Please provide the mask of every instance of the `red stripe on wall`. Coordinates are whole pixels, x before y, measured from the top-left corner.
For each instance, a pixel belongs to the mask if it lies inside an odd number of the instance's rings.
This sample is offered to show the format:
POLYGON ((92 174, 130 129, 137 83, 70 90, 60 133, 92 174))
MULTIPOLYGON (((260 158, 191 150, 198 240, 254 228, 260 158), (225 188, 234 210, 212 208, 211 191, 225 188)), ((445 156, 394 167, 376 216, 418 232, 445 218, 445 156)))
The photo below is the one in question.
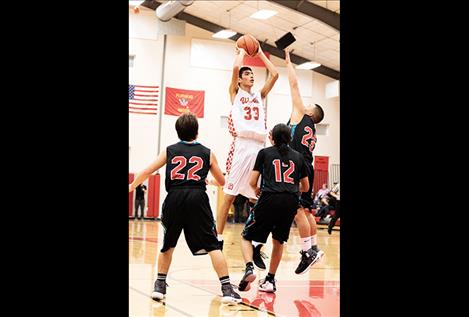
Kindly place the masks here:
POLYGON ((313 192, 315 195, 320 188, 321 188, 324 183, 328 184, 329 166, 329 157, 327 156, 314 156, 314 175, 313 188, 313 192))
POLYGON ((328 184, 328 171, 319 170, 315 170, 314 173, 313 190, 314 196, 322 186, 324 183, 328 184))
POLYGON ((155 218, 159 217, 159 206, 160 198, 159 200, 160 188, 160 176, 161 175, 157 174, 156 175, 152 175, 149 177, 148 186, 148 204, 147 217, 151 218, 155 218))
MULTIPOLYGON (((134 192, 136 191, 133 191, 129 193, 129 217, 133 217, 133 213, 134 199, 134 192)), ((129 184, 131 184, 132 183, 134 179, 134 175, 133 173, 129 173, 129 184)))

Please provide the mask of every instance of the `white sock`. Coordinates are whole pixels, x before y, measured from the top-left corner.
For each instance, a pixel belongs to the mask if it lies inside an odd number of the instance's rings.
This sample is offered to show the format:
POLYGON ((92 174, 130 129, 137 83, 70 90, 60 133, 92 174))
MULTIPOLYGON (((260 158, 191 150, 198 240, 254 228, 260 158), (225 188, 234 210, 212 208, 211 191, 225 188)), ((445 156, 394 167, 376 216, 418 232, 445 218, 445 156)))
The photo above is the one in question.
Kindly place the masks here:
POLYGON ((311 237, 307 237, 305 238, 301 238, 303 242, 302 249, 304 251, 308 251, 311 247, 311 237))
POLYGON ((218 241, 223 241, 223 235, 222 234, 218 234, 217 237, 218 241))
POLYGON ((258 245, 262 245, 263 243, 252 241, 252 245, 255 247, 258 245))
POLYGON ((316 246, 317 244, 317 234, 313 234, 315 235, 311 236, 311 244, 312 246, 316 246))

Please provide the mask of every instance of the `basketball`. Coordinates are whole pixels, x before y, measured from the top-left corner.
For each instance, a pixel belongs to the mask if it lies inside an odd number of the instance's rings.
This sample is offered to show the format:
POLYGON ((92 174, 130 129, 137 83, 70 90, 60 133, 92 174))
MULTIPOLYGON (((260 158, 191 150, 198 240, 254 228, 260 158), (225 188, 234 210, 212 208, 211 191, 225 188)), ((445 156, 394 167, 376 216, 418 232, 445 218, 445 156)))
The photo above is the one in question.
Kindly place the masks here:
POLYGON ((242 48, 245 50, 248 55, 253 57, 257 54, 259 47, 259 43, 252 35, 248 34, 241 36, 236 42, 237 47, 242 48))

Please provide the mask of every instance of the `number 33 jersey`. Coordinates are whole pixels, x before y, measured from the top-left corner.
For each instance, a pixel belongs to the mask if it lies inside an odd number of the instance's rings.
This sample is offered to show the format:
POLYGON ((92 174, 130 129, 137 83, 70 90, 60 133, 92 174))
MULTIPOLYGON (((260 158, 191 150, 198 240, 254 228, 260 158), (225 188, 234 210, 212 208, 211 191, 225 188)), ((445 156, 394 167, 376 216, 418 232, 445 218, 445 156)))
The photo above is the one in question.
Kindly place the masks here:
POLYGON ((267 135, 266 118, 265 108, 261 96, 260 92, 249 93, 240 88, 239 88, 234 100, 230 113, 229 122, 229 132, 235 137, 242 137, 256 140, 262 142, 264 142, 267 135))
POLYGON ((205 180, 210 169, 210 149, 197 142, 191 143, 182 141, 167 147, 166 175, 165 180, 165 185, 168 192, 173 189, 182 188, 197 188, 206 189, 206 185, 205 180))

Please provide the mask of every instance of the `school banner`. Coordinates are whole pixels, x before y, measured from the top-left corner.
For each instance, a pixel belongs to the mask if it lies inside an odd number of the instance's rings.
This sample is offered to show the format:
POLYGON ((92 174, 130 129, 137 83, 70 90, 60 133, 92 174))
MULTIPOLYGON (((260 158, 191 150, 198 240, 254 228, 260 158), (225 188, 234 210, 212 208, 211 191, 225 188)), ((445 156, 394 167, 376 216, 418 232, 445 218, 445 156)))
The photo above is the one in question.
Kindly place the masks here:
POLYGON ((170 115, 179 116, 183 113, 190 112, 194 113, 198 118, 203 118, 204 114, 204 96, 205 92, 203 91, 190 90, 166 87, 165 92, 165 110, 164 114, 170 115))
POLYGON ((314 159, 314 167, 315 171, 317 170, 328 171, 329 163, 329 157, 327 156, 315 156, 314 159))

